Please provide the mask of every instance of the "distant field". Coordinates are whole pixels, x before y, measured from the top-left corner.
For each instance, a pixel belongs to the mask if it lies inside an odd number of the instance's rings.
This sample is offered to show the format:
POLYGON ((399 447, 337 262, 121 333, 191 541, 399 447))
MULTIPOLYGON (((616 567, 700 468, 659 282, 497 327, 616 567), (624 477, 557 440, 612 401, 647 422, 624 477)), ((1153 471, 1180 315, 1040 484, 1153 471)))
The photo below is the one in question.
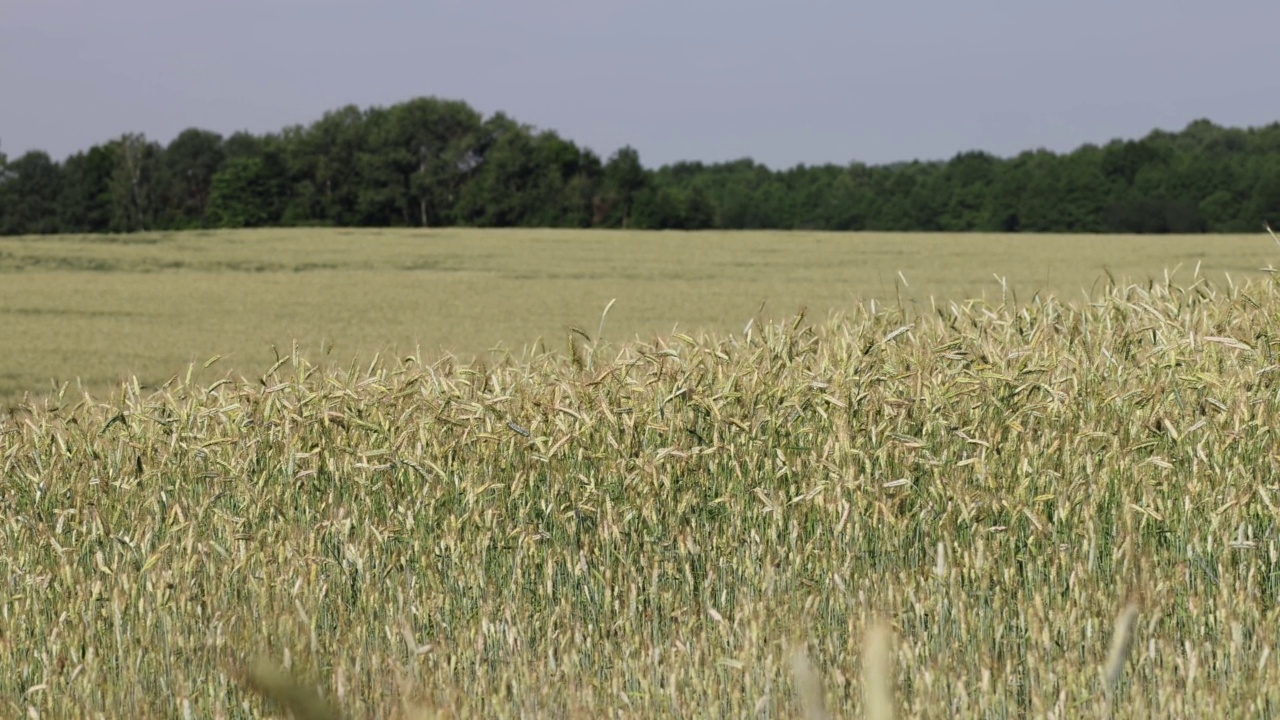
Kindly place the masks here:
POLYGON ((261 373, 273 363, 272 343, 285 352, 296 339, 315 360, 325 355, 342 364, 380 351, 454 353, 466 361, 496 348, 563 350, 570 325, 595 335, 604 308, 616 298, 603 332, 609 342, 681 331, 740 331, 747 320, 788 317, 804 306, 816 316, 869 299, 928 308, 930 300, 961 300, 982 296, 999 301, 1001 289, 994 276, 1005 277, 1021 302, 1040 292, 1078 300, 1105 272, 1140 282, 1180 266, 1178 278, 1189 280, 1196 265, 1216 283, 1228 272, 1237 281, 1280 259, 1280 252, 1266 235, 1162 237, 777 233, 667 233, 542 230, 273 230, 251 231, 0 238, 0 398, 48 390, 52 379, 82 383, 102 391, 130 373, 157 384, 217 354, 225 358, 204 374, 261 373))

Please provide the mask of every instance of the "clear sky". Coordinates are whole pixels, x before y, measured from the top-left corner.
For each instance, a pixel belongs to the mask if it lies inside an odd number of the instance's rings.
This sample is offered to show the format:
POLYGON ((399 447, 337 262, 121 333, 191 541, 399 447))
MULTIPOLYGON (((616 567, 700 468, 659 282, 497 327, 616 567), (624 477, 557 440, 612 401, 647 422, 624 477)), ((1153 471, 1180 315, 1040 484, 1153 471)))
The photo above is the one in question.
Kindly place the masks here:
POLYGON ((1039 146, 1063 152, 1085 143, 1143 136, 1154 127, 1175 131, 1204 116, 1222 125, 1260 125, 1280 120, 1280 0, 1057 0, 843 0, 646 0, 450 0, 446 1, 312 0, 0 0, 0 149, 12 158, 29 149, 44 149, 57 159, 133 130, 166 144, 185 127, 197 126, 226 134, 243 129, 259 133, 310 122, 343 104, 386 105, 424 95, 464 100, 487 115, 499 110, 607 155, 626 143, 636 147, 647 167, 687 159, 718 161, 750 156, 771 166, 948 158, 960 150, 983 149, 1003 156, 1039 146))

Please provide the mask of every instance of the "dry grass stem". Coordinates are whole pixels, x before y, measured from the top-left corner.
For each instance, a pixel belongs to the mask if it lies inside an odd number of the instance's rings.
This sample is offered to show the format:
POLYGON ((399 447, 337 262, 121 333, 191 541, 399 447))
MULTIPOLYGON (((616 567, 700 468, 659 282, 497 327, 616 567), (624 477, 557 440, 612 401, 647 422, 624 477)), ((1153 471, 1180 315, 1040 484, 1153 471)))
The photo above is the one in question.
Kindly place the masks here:
POLYGON ((1132 645, 1134 630, 1139 614, 1139 606, 1135 603, 1129 601, 1117 617, 1114 626, 1109 650, 1103 670, 1103 683, 1108 707, 1114 707, 1115 690, 1118 684, 1132 645))
POLYGON ((895 706, 893 688, 894 665, 891 646, 893 637, 890 626, 885 621, 877 621, 869 626, 866 635, 863 663, 864 699, 866 706, 865 717, 869 720, 892 720, 895 716, 895 706))
POLYGON ((296 720, 342 720, 342 714, 326 700, 322 698, 316 690, 298 681, 288 672, 276 664, 260 659, 245 671, 242 680, 246 686, 275 706, 288 710, 296 720))
POLYGON ((821 681, 803 646, 791 653, 791 670, 797 694, 805 720, 829 720, 830 716, 827 709, 821 681))

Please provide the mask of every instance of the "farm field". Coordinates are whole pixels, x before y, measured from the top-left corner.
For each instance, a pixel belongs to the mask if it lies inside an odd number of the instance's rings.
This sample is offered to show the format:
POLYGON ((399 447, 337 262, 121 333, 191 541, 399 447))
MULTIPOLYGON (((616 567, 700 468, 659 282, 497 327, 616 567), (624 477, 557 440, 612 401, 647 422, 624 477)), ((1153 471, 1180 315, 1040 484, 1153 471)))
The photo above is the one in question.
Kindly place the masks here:
POLYGON ((806 306, 815 317, 871 299, 928 310, 932 299, 943 302, 981 296, 1000 301, 1002 276, 1022 303, 1038 292, 1079 300, 1109 271, 1118 278, 1161 279, 1168 268, 1189 280, 1197 262, 1204 277, 1245 279, 1275 260, 1276 248, 1265 235, 1172 237, 919 235, 748 232, 656 233, 545 230, 275 230, 0 238, 0 400, 47 392, 55 379, 103 392, 132 374, 146 387, 155 387, 216 355, 223 358, 196 379, 261 373, 276 360, 272 345, 286 354, 296 339, 314 361, 371 360, 375 353, 454 353, 463 361, 529 349, 565 352, 571 325, 594 337, 611 300, 603 337, 612 342, 689 331, 739 332, 750 319, 784 318, 806 306))
POLYGON ((1087 304, 957 305, 911 317, 895 306, 855 306, 842 315, 761 322, 745 331, 685 335, 478 366, 391 356, 372 366, 323 369, 292 351, 259 377, 209 386, 180 379, 155 392, 126 387, 101 399, 30 405, 0 415, 0 717, 261 718, 289 704, 302 718, 710 717, 1269 717, 1280 704, 1276 456, 1280 286, 1269 276, 1230 286, 1205 279, 1103 289, 1087 304))

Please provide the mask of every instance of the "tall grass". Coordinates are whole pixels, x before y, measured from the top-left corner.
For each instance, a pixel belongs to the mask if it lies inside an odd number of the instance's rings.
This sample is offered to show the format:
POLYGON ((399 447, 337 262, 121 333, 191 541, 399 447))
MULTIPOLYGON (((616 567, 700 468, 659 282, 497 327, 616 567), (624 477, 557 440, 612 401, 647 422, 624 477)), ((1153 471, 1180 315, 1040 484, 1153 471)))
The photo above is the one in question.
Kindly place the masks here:
POLYGON ((1023 305, 953 304, 913 316, 897 308, 864 308, 826 319, 754 324, 743 333, 601 347, 579 337, 577 361, 550 355, 480 367, 397 358, 326 372, 294 353, 261 376, 203 384, 179 379, 151 394, 127 383, 109 397, 61 396, 0 418, 0 715, 7 717, 256 717, 290 708, 306 717, 1034 717, 1271 716, 1280 708, 1280 683, 1270 650, 1279 632, 1276 517, 1280 288, 1271 282, 1219 287, 1201 281, 1112 287, 1076 307, 1045 298, 1023 305))

